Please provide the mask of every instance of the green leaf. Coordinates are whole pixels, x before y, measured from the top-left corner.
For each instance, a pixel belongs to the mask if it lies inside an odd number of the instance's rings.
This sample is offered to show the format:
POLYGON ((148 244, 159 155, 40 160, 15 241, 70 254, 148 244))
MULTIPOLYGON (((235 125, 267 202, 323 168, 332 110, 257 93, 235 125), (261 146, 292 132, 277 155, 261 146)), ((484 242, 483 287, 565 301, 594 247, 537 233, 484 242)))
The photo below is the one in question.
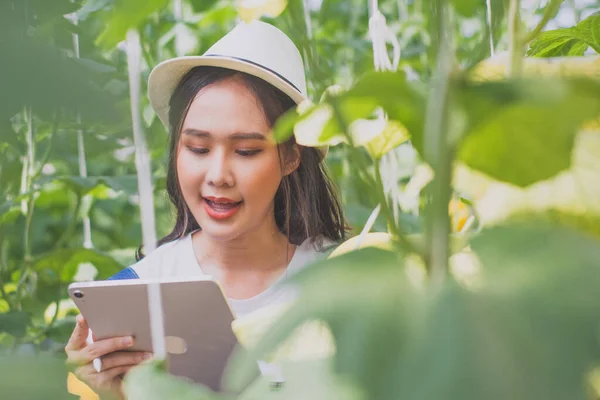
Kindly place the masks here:
POLYGON ((311 107, 300 115, 296 113, 287 114, 276 127, 275 133, 279 140, 289 137, 292 125, 294 125, 294 133, 299 143, 308 145, 331 146, 348 141, 343 131, 344 124, 356 145, 365 145, 372 141, 370 148, 376 158, 398 145, 407 140, 409 133, 415 132, 420 135, 423 125, 424 99, 417 89, 407 82, 404 73, 376 72, 366 74, 347 92, 332 91, 324 93, 322 104, 311 107), (378 107, 382 108, 391 120, 399 121, 406 129, 385 130, 383 120, 373 119, 378 107), (338 121, 341 117, 343 125, 338 121), (339 115, 335 113, 336 107, 339 115), (381 135, 385 136, 376 140, 381 135))
POLYGON ((582 56, 588 47, 592 47, 597 53, 600 53, 600 13, 595 13, 579 23, 574 27, 568 28, 564 28, 542 32, 530 45, 527 55, 539 57, 576 56, 582 56))
POLYGON ((17 337, 21 337, 25 336, 27 328, 30 322, 30 317, 28 313, 20 311, 12 311, 14 312, 0 313, 0 333, 5 332, 17 337))
POLYGON ((84 177, 77 176, 59 177, 47 177, 40 180, 39 184, 43 185, 48 181, 57 181, 62 182, 80 197, 96 192, 96 193, 102 194, 101 187, 107 187, 119 192, 123 192, 127 194, 137 194, 137 177, 134 175, 124 175, 122 176, 106 176, 84 177))
POLYGON ((399 398, 490 399, 587 399, 585 381, 590 366, 597 363, 597 334, 600 274, 597 261, 600 256, 600 243, 573 232, 530 225, 513 225, 486 230, 474 240, 472 247, 481 260, 481 270, 475 285, 467 289, 450 281, 435 299, 421 327, 415 334, 416 340, 403 355, 406 361, 399 398))
POLYGON ((288 140, 294 133, 294 127, 297 122, 303 119, 308 116, 308 113, 302 115, 298 114, 297 110, 294 108, 278 118, 273 128, 273 134, 275 139, 278 143, 282 143, 288 140))
POLYGON ((384 155, 396 147, 410 139, 410 136, 404 127, 395 121, 386 122, 385 127, 382 132, 366 144, 365 145, 368 151, 375 160, 379 160, 384 155))
POLYGON ((197 385, 168 374, 161 363, 157 362, 146 363, 131 370, 126 376, 124 383, 124 389, 128 398, 136 399, 159 400, 170 398, 184 400, 217 400, 219 396, 204 386, 197 385))
POLYGON ((77 18, 82 21, 87 19, 91 14, 109 7, 114 0, 85 0, 82 7, 77 11, 77 18))
POLYGON ((478 11, 485 10, 485 3, 481 1, 477 0, 453 0, 453 4, 455 9, 457 13, 465 17, 472 17, 476 15, 478 11))
POLYGON ((458 152, 458 157, 469 166, 487 174, 496 179, 521 186, 526 186, 541 180, 549 178, 566 169, 570 166, 575 134, 583 123, 600 115, 600 84, 592 80, 582 79, 567 79, 559 80, 530 79, 519 81, 491 82, 463 85, 458 94, 462 112, 466 117, 467 134, 458 152))
POLYGON ((365 102, 369 101, 377 105, 381 106, 391 120, 395 120, 401 123, 408 131, 412 135, 421 135, 424 123, 425 107, 426 106, 425 97, 419 88, 414 84, 407 81, 405 74, 397 72, 370 72, 361 77, 357 82, 344 96, 350 98, 357 98, 361 99, 365 102))
POLYGON ((219 0, 190 0, 192 6, 193 12, 198 13, 205 12, 211 9, 218 1, 219 0))
MULTIPOLYGON (((50 116, 60 107, 64 107, 71 111, 79 111, 87 121, 110 121, 115 119, 115 108, 113 100, 107 93, 99 90, 98 76, 80 63, 66 56, 62 50, 51 45, 46 38, 23 36, 19 30, 6 27, 2 34, 12 39, 0 42, 0 51, 3 55, 4 62, 0 83, 4 94, 0 99, 0 120, 4 120, 23 110, 24 105, 32 106, 37 115, 50 116)), ((0 11, 3 20, 21 20, 19 9, 11 10, 9 2, 8 12, 0 11)))
POLYGON ((19 141, 18 134, 14 130, 10 121, 11 120, 5 120, 0 123, 0 150, 2 144, 5 143, 11 146, 15 149, 21 151, 24 146, 19 141))
POLYGON ((0 357, 0 386, 2 389, 2 396, 6 399, 20 399, 27 400, 31 399, 62 400, 72 398, 67 391, 67 371, 64 359, 52 357, 46 355, 42 356, 4 356, 0 357))
POLYGON ((46 331, 46 337, 50 339, 59 343, 66 343, 70 337, 75 327, 76 322, 74 317, 69 317, 57 321, 51 328, 46 331))
POLYGON ((274 386, 269 377, 262 376, 241 394, 238 400, 302 400, 306 399, 317 400, 327 400, 331 399, 344 400, 362 400, 363 398, 358 390, 350 383, 333 374, 331 361, 328 357, 323 359, 307 360, 281 363, 280 367, 285 381, 280 387, 274 386))
POLYGON ((384 399, 395 398, 392 393, 399 389, 394 377, 397 369, 402 360, 401 354, 404 348, 404 342, 418 301, 414 294, 414 289, 409 285, 397 255, 380 249, 366 248, 318 263, 299 272, 294 279, 302 288, 300 299, 261 339, 254 349, 234 361, 232 374, 228 376, 231 388, 243 388, 253 376, 254 361, 277 349, 284 339, 304 322, 315 320, 323 321, 329 326, 335 339, 336 353, 333 363, 334 371, 365 390, 368 398, 384 399))
POLYGON ((150 15, 164 7, 168 4, 168 0, 117 0, 114 5, 106 22, 106 26, 103 32, 98 38, 97 43, 105 49, 111 49, 124 39, 128 30, 132 28, 136 28, 147 19, 150 15))
POLYGON ((90 263, 94 265, 98 271, 97 279, 106 279, 121 270, 124 267, 111 257, 93 249, 78 248, 74 249, 60 249, 41 256, 36 259, 34 263, 34 269, 40 271, 45 270, 54 271, 62 282, 71 282, 77 271, 79 265, 83 263, 90 263))
POLYGON ((15 222, 22 213, 21 208, 18 206, 13 206, 2 211, 2 207, 0 207, 0 226, 6 224, 11 224, 15 222))

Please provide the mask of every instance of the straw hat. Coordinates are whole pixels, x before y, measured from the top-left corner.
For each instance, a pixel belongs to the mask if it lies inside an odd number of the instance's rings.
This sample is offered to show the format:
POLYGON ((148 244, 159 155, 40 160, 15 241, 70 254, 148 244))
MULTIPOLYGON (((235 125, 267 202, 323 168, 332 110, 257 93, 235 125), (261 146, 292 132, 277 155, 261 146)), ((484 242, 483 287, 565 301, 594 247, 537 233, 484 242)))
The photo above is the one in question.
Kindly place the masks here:
MULTIPOLYGON (((300 53, 290 38, 277 28, 267 23, 256 20, 248 23, 242 22, 208 49, 203 56, 184 56, 166 60, 155 67, 149 76, 148 89, 148 94, 151 105, 164 125, 169 129, 170 125, 168 118, 170 97, 184 75, 192 68, 198 66, 215 66, 240 71, 261 78, 286 94, 297 104, 307 99, 306 82, 303 63, 300 53)), ((327 152, 327 148, 319 148, 322 160, 327 152)))

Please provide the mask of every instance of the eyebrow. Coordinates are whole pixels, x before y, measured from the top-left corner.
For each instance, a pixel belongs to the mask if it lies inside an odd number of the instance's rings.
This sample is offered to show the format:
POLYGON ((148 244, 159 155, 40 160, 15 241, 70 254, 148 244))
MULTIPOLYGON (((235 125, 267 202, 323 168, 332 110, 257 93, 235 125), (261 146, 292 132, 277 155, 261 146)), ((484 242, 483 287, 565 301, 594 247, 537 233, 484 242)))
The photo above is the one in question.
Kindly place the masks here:
MULTIPOLYGON (((229 135, 228 139, 233 140, 268 140, 263 134, 256 132, 237 132, 229 135)), ((211 138, 212 136, 211 132, 190 128, 188 128, 183 131, 183 135, 189 135, 201 138, 211 138)))

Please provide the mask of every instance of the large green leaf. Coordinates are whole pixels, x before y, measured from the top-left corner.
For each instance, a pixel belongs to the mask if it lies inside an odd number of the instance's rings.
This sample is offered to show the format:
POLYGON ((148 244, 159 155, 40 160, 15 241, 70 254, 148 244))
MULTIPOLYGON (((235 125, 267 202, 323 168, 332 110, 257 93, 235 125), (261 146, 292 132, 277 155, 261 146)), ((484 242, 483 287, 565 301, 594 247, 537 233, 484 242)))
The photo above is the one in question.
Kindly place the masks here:
POLYGON ((588 47, 590 47, 600 54, 600 13, 595 13, 573 27, 547 31, 540 34, 537 39, 532 42, 527 54, 531 56, 544 57, 569 56, 580 56, 584 54, 588 47))
POLYGON ((35 270, 46 270, 53 271, 59 277, 62 282, 71 282, 77 271, 79 265, 83 263, 90 263, 94 265, 98 271, 97 279, 106 279, 124 267, 111 257, 93 249, 76 248, 74 249, 60 249, 38 257, 35 261, 34 266, 35 270))
POLYGON ((157 362, 153 362, 136 367, 127 374, 124 385, 125 392, 128 398, 136 399, 161 400, 170 398, 184 400, 216 400, 222 398, 207 388, 199 385, 195 385, 182 379, 173 376, 166 373, 161 363, 157 362))
POLYGON ((30 316, 26 312, 18 311, 11 311, 13 312, 0 313, 0 332, 6 332, 14 336, 19 337, 23 337, 30 322, 30 316))
POLYGON ((600 84, 596 81, 584 79, 530 79, 501 82, 469 83, 458 88, 457 98, 461 107, 460 113, 467 118, 461 122, 465 124, 466 137, 459 148, 458 157, 469 166, 485 173, 496 179, 521 186, 526 186, 541 180, 549 178, 566 169, 570 166, 575 135, 583 123, 600 115, 600 84))
POLYGON ((367 248, 328 260, 300 272, 295 279, 303 288, 300 300, 266 333, 257 346, 244 357, 239 369, 234 365, 230 383, 233 388, 244 387, 253 376, 253 361, 278 348, 281 342, 302 323, 308 320, 322 320, 329 326, 335 339, 336 354, 333 360, 333 370, 365 390, 369 398, 383 399, 394 398, 393 393, 399 389, 395 376, 402 360, 405 342, 410 333, 410 326, 417 310, 418 298, 409 284, 396 254, 373 248, 367 248))
MULTIPOLYGON (((571 231, 540 226, 518 225, 487 230, 472 244, 481 261, 480 269, 469 286, 463 287, 450 278, 440 290, 433 287, 420 291, 408 284, 403 270, 393 255, 372 249, 360 250, 303 271, 298 277, 302 292, 299 302, 276 323, 247 355, 248 364, 277 348, 282 339, 295 330, 302 321, 323 320, 329 325, 335 339, 334 371, 358 385, 368 398, 385 399, 409 398, 414 399, 498 400, 543 398, 552 400, 585 398, 585 381, 589 368, 598 362, 596 331, 600 318, 597 312, 600 300, 597 288, 600 283, 600 242, 571 231)), ((234 369, 233 384, 242 385, 252 376, 244 374, 251 369, 234 369)))
POLYGON ((332 399, 343 400, 362 400, 363 397, 359 391, 348 382, 341 379, 332 373, 331 359, 327 358, 307 360, 280 363, 280 367, 285 380, 281 386, 274 385, 271 378, 263 375, 239 396, 238 400, 302 400, 306 399, 317 400, 328 400, 332 399))
POLYGON ((11 399, 34 400, 38 399, 53 400, 64 400, 73 398, 67 391, 67 370, 65 364, 64 359, 45 356, 4 356, 0 357, 0 388, 2 388, 2 397, 5 399, 11 399))
MULTIPOLYGON (((28 10, 26 6, 28 3, 20 1, 2 1, 0 5, 0 33, 7 39, 0 41, 0 50, 4 60, 0 82, 4 95, 0 97, 0 121, 11 117, 16 113, 21 111, 25 105, 32 106, 36 114, 48 116, 59 107, 65 107, 69 110, 81 112, 82 116, 99 120, 109 120, 114 118, 114 106, 109 96, 98 88, 98 76, 75 60, 65 56, 65 52, 48 42, 48 38, 36 36, 36 31, 32 28, 30 34, 25 35, 28 24, 33 24, 35 10, 28 10), (24 20, 29 14, 30 20, 24 20)), ((36 6, 52 8, 56 6, 59 12, 70 10, 75 6, 69 1, 36 1, 36 6)), ((56 18, 57 14, 47 16, 43 9, 35 16, 38 23, 48 22, 44 18, 56 18)), ((64 21, 62 14, 57 15, 64 21)))
POLYGON ((120 41, 124 40, 128 30, 132 28, 136 28, 153 13, 168 5, 168 0, 116 0, 106 22, 106 27, 98 39, 98 43, 103 47, 108 49, 117 45, 120 41))

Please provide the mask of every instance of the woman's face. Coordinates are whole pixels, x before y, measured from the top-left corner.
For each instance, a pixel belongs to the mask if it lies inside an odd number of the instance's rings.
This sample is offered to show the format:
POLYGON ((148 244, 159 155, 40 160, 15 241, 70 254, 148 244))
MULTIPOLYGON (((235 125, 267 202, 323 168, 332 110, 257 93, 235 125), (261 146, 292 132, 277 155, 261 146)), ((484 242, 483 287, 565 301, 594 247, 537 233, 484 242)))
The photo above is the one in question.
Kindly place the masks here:
POLYGON ((275 223, 273 206, 275 194, 282 178, 278 149, 273 140, 271 130, 259 102, 238 76, 210 85, 201 90, 192 102, 183 124, 178 147, 176 164, 179 183, 184 199, 203 232, 219 240, 231 240, 275 223))

